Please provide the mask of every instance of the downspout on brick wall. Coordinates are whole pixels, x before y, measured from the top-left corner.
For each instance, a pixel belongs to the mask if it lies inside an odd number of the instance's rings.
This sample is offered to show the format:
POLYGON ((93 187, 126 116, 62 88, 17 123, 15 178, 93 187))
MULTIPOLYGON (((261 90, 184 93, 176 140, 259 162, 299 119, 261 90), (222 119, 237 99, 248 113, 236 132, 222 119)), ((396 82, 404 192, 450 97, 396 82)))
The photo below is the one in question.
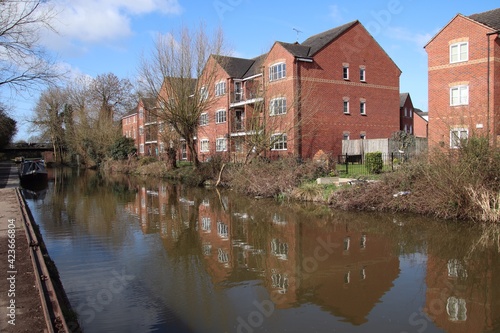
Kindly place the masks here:
MULTIPOLYGON (((495 30, 497 31, 490 32, 486 34, 487 38, 487 137, 488 143, 490 140, 490 133, 491 127, 490 129, 491 108, 491 104, 490 100, 491 94, 490 90, 491 90, 490 76, 491 72, 490 65, 490 53, 491 55, 490 46, 490 36, 496 34, 497 34, 497 39, 500 33, 500 30, 495 30)), ((495 121, 493 121, 493 146, 496 146, 496 132, 495 121)), ((495 119, 494 115, 492 119, 495 119)))

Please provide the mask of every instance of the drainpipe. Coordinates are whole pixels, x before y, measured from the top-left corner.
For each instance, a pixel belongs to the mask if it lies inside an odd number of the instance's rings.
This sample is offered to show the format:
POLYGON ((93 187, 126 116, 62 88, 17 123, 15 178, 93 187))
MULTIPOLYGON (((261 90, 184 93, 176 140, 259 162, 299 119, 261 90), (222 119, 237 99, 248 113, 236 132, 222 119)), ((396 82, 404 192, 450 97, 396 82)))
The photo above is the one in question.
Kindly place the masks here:
MULTIPOLYGON (((490 137, 490 103, 490 80, 490 71, 491 73, 490 64, 490 36, 496 34, 497 34, 497 38, 499 33, 500 35, 500 30, 495 30, 497 31, 490 32, 486 34, 487 38, 487 139, 489 143, 490 137)), ((495 129, 495 121, 493 124, 493 140, 494 146, 496 146, 495 129)))
POLYGON ((302 99, 301 92, 302 87, 301 84, 301 63, 297 59, 295 60, 296 66, 296 84, 297 102, 296 106, 297 110, 297 127, 296 136, 294 139, 297 143, 296 148, 297 146, 297 154, 299 159, 302 160, 302 128, 301 119, 302 121, 301 106, 302 99))

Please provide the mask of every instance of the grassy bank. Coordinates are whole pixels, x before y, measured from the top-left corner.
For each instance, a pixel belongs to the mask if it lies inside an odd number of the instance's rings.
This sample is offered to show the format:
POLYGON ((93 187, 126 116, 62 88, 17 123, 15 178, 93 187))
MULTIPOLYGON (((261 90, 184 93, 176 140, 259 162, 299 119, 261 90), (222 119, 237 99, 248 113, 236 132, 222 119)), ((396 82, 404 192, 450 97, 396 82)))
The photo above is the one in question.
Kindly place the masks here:
POLYGON ((469 220, 492 223, 500 223, 500 152, 490 147, 485 139, 471 138, 461 149, 450 151, 435 150, 403 164, 395 171, 373 176, 374 181, 356 183, 352 186, 316 185, 316 178, 334 174, 335 170, 326 169, 310 161, 300 163, 293 159, 284 159, 273 162, 255 161, 247 165, 224 164, 222 160, 215 159, 203 164, 199 170, 195 170, 191 165, 181 164, 178 168, 169 170, 164 163, 150 158, 129 162, 111 162, 106 165, 106 170, 172 179, 195 186, 209 182, 228 187, 235 191, 251 196, 271 197, 324 203, 338 209, 349 210, 400 212, 409 212, 447 219, 469 220))

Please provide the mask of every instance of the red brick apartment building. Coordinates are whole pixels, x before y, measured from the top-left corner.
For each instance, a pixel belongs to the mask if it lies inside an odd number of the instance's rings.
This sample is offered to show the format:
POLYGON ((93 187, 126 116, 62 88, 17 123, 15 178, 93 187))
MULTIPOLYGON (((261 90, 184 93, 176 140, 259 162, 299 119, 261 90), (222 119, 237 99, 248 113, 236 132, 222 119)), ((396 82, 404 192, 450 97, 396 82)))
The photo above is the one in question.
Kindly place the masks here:
POLYGON ((415 116, 413 104, 409 93, 401 93, 400 96, 400 130, 410 134, 414 134, 414 116, 415 116))
POLYGON ((142 156, 147 155, 158 155, 158 130, 157 128, 158 124, 156 118, 152 112, 156 104, 156 98, 140 98, 137 107, 126 114, 122 119, 122 134, 126 137, 134 139, 138 153, 142 156))
MULTIPOLYGON (((342 139, 365 139, 388 138, 400 128, 399 105, 399 79, 401 71, 359 21, 354 21, 313 36, 301 43, 275 42, 268 53, 252 59, 212 56, 208 62, 216 62, 218 78, 213 86, 206 89, 214 101, 200 118, 200 124, 196 140, 201 161, 215 154, 221 154, 232 159, 241 159, 252 150, 252 136, 256 136, 256 123, 263 124, 269 134, 270 148, 261 153, 267 157, 290 156, 302 158, 311 158, 320 150, 333 157, 342 153, 342 139)), ((147 140, 138 144, 147 146, 147 140)), ((187 154, 182 153, 182 158, 187 158, 187 154)), ((150 153, 146 148, 142 154, 150 153)))
POLYGON ((493 145, 496 145, 500 134, 499 120, 500 116, 500 8, 468 16, 458 14, 440 31, 431 39, 425 47, 428 54, 429 137, 429 146, 438 145, 443 147, 458 148, 461 139, 465 139, 472 135, 488 136, 493 145))

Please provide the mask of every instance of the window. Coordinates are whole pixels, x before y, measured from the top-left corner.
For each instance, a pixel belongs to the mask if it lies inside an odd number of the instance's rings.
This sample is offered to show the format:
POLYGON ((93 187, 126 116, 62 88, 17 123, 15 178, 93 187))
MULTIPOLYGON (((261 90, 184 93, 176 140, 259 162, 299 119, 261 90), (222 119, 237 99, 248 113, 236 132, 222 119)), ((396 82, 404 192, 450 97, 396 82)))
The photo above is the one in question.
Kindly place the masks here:
POLYGON ((221 96, 225 94, 226 92, 226 82, 224 81, 222 81, 215 84, 215 95, 217 96, 221 96))
POLYGON ((207 139, 203 139, 201 140, 200 141, 200 151, 203 152, 209 152, 209 140, 207 139))
POLYGON ((226 122, 227 118, 226 110, 218 110, 216 113, 216 123, 222 123, 226 122))
POLYGON ((139 129, 139 135, 142 136, 144 135, 144 128, 141 126, 139 129))
POLYGON ((144 109, 141 107, 139 110, 139 118, 141 118, 142 120, 144 113, 144 109))
POLYGON ((271 116, 285 114, 286 112, 286 98, 284 97, 279 97, 281 98, 277 98, 271 99, 270 104, 270 114, 271 116))
POLYGON ((349 114, 349 102, 348 100, 344 100, 343 103, 343 113, 345 114, 349 114))
POLYGON ((343 140, 349 140, 350 138, 350 136, 348 132, 344 132, 346 133, 343 133, 343 140))
POLYGON ((360 133, 360 139, 365 140, 366 138, 366 133, 360 133))
POLYGON ((218 152, 227 151, 227 139, 225 138, 219 138, 217 139, 216 140, 216 151, 218 152))
POLYGON ((448 319, 453 322, 460 321, 466 321, 467 319, 467 307, 466 300, 464 299, 460 299, 452 296, 447 299, 447 303, 446 308, 448 316, 448 319))
POLYGON ((199 120, 199 124, 200 126, 204 126, 208 125, 209 120, 208 117, 208 113, 202 113, 200 116, 199 120))
POLYGON ((284 63, 277 63, 279 64, 272 65, 269 70, 269 80, 272 81, 273 81, 287 77, 286 76, 286 64, 284 63))
POLYGON ((461 146, 461 142, 468 139, 468 130, 465 128, 455 128, 450 131, 450 147, 453 148, 458 148, 461 146))
POLYGON ((217 230, 219 237, 224 238, 228 238, 228 225, 224 223, 221 221, 217 221, 217 230))
POLYGON ((464 105, 468 105, 469 103, 469 96, 468 92, 469 88, 467 85, 460 85, 462 86, 458 86, 452 87, 450 89, 450 105, 453 106, 464 105))
POLYGON ((183 160, 187 160, 187 145, 185 141, 184 141, 182 142, 181 143, 181 159, 183 160))
POLYGON ((360 114, 362 115, 366 115, 366 102, 364 101, 360 101, 360 114))
POLYGON ((366 74, 365 69, 364 67, 360 67, 360 81, 365 82, 366 80, 366 74))
POLYGON ((287 150, 287 135, 285 134, 275 134, 271 136, 271 142, 272 150, 287 150))
POLYGON ((452 63, 468 61, 468 42, 461 42, 459 43, 451 44, 450 47, 450 63, 452 63))
POLYGON ((343 79, 345 80, 349 80, 349 66, 348 64, 344 64, 343 67, 343 79))
POLYGON ((142 153, 144 153, 144 144, 140 144, 139 152, 142 153))
POLYGON ((211 230, 211 221, 210 217, 202 217, 202 223, 201 227, 202 231, 206 232, 210 232, 211 230))
POLYGON ((204 85, 202 88, 201 86, 200 93, 200 97, 201 101, 206 101, 208 98, 208 91, 206 87, 204 85))

